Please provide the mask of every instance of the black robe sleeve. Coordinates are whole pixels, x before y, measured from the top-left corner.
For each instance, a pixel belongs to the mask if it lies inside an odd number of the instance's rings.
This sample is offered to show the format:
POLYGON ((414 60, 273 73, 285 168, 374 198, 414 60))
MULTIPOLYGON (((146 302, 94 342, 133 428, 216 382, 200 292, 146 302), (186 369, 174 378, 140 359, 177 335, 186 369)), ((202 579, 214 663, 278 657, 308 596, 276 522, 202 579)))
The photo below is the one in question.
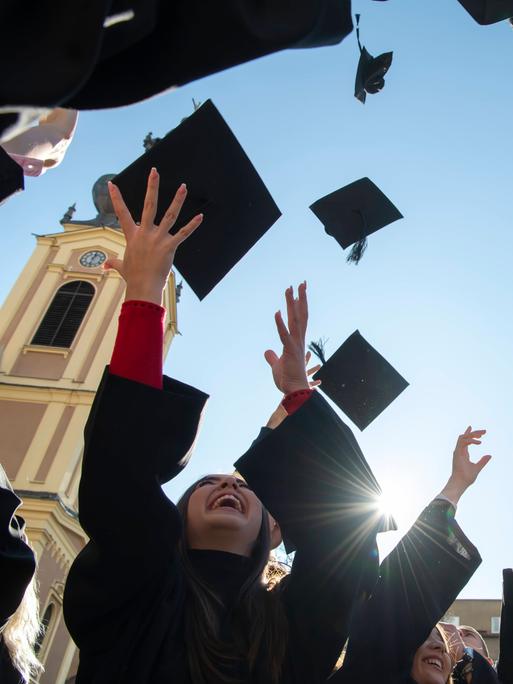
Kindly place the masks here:
POLYGON ((304 681, 325 680, 332 670, 345 642, 348 621, 356 600, 376 583, 378 567, 375 533, 384 529, 384 522, 376 506, 380 489, 351 431, 337 416, 320 394, 314 393, 295 413, 288 417, 274 430, 264 429, 248 451, 234 465, 279 524, 288 549, 295 548, 296 552, 291 573, 280 585, 289 616, 293 639, 312 652, 312 680, 304 673, 304 681))
POLYGON ((454 518, 454 509, 447 501, 435 499, 422 513, 409 531, 380 566, 380 576, 375 588, 353 625, 343 666, 332 678, 337 682, 374 682, 378 672, 381 681, 407 680, 415 653, 444 614, 480 564, 481 559, 477 550, 466 537, 454 518))
POLYGON ((110 623, 102 617, 114 613, 144 586, 155 580, 160 569, 169 563, 181 531, 181 520, 178 511, 162 491, 161 484, 173 477, 185 466, 193 446, 200 418, 207 396, 183 383, 165 378, 163 391, 113 375, 106 372, 96 395, 85 430, 85 444, 79 495, 79 519, 90 540, 75 560, 70 572, 65 590, 64 607, 67 626, 77 644, 82 647, 89 639, 99 641, 102 626, 110 623))
POLYGON ((503 601, 501 615, 500 638, 500 655, 497 668, 499 679, 502 684, 513 684, 513 569, 503 569, 503 601))
POLYGON ((33 551, 23 540, 23 532, 24 523, 23 519, 15 516, 15 511, 21 505, 21 500, 9 489, 0 486, 0 629, 4 626, 7 621, 16 611, 24 596, 26 589, 34 574, 36 565, 33 551))

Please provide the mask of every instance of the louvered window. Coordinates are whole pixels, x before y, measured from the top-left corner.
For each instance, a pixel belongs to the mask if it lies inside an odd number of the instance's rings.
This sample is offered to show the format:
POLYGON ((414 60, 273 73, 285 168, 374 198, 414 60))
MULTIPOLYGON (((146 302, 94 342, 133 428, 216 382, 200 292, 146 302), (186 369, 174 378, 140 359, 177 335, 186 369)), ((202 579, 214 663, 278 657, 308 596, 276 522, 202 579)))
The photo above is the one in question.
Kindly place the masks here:
POLYGON ((54 610, 54 604, 50 603, 47 607, 42 618, 40 626, 40 631, 37 638, 34 648, 36 655, 40 652, 42 645, 50 624, 54 610))
POLYGON ((57 292, 32 340, 32 344, 39 345, 61 347, 70 347, 91 302, 94 294, 94 288, 90 283, 83 281, 73 281, 62 286, 57 292))

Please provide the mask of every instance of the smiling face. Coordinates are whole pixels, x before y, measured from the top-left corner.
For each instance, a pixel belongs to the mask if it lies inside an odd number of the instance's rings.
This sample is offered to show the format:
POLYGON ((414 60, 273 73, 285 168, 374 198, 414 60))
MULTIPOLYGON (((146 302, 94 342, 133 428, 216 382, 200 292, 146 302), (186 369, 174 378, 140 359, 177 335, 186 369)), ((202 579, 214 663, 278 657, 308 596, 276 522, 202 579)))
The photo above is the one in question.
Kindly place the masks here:
POLYGON ((259 500, 242 479, 231 475, 212 475, 201 479, 197 484, 189 499, 186 520, 186 532, 188 547, 192 549, 203 549, 227 551, 242 555, 249 556, 258 537, 262 523, 262 506, 259 500))
POLYGON ((429 637, 416 652, 413 663, 411 675, 417 684, 446 684, 450 675, 452 668, 452 661, 447 649, 443 638, 437 628, 434 628, 429 637))

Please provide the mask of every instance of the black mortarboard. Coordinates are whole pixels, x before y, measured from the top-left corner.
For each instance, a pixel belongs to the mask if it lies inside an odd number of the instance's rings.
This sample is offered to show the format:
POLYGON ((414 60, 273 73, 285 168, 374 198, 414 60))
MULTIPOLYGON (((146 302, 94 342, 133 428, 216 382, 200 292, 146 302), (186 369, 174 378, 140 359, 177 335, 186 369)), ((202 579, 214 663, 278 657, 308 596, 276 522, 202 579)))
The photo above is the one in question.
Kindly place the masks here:
POLYGON ((384 77, 391 65, 393 56, 393 52, 384 53, 374 57, 361 45, 359 31, 359 19, 360 15, 356 14, 357 25, 356 32, 360 55, 355 82, 355 96, 360 102, 365 103, 366 99, 366 93, 375 94, 382 90, 385 84, 384 77))
POLYGON ((362 336, 357 329, 326 362, 324 358, 322 344, 312 343, 309 348, 317 354, 323 363, 321 369, 313 376, 313 380, 321 380, 320 388, 362 431, 384 410, 391 404, 409 384, 362 336))
POLYGON ((310 208, 324 225, 327 233, 336 239, 343 249, 355 245, 346 260, 357 264, 362 256, 367 244, 367 236, 403 217, 403 216, 381 190, 368 178, 364 177, 315 201, 310 208))
POLYGON ((460 3, 475 20, 477 22, 482 25, 486 25, 509 19, 513 16, 513 0, 458 0, 460 3))
POLYGON ((204 213, 205 217, 200 228, 179 247, 175 259, 175 265, 199 298, 203 299, 256 243, 282 214, 253 165, 212 101, 208 100, 190 116, 112 180, 120 189, 135 221, 140 220, 146 189, 147 178, 152 166, 156 167, 160 175, 160 188, 156 222, 160 220, 181 183, 185 182, 188 187, 188 195, 176 226, 170 231, 175 232, 198 213, 204 213))
POLYGON ((8 153, 0 146, 0 203, 16 192, 24 189, 24 176, 22 167, 10 157, 8 153))

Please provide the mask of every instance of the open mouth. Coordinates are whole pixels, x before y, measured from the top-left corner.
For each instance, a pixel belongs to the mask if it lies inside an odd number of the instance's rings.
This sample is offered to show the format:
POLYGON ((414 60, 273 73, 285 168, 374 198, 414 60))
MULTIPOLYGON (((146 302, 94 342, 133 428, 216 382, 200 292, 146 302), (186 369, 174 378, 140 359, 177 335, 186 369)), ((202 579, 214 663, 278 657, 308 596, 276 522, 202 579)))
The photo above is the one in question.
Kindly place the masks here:
POLYGON ((217 497, 209 507, 209 510, 225 509, 229 509, 234 510, 240 513, 244 513, 244 508, 243 504, 239 498, 235 495, 230 493, 225 493, 217 497))
POLYGON ((434 667, 439 671, 441 672, 443 668, 442 665, 442 661, 437 658, 427 658, 422 661, 429 665, 434 667))

